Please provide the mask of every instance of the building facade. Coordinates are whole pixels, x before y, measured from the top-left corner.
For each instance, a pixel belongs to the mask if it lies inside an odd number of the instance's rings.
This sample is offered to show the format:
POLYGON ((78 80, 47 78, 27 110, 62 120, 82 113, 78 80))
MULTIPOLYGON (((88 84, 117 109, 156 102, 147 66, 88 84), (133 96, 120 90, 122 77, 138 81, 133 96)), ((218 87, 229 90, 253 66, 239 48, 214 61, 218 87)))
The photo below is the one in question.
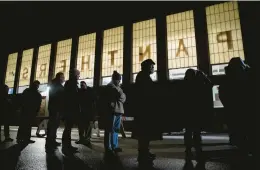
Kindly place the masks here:
MULTIPOLYGON (((155 73, 151 76, 153 80, 159 82, 179 80, 183 79, 185 72, 188 68, 200 69, 214 79, 224 75, 224 68, 232 57, 240 57, 245 60, 250 60, 249 54, 245 54, 245 41, 243 41, 246 33, 243 29, 240 18, 241 14, 240 9, 242 6, 239 2, 232 1, 228 2, 217 2, 211 5, 169 14, 163 14, 149 18, 145 20, 125 24, 95 32, 91 32, 84 35, 80 35, 32 48, 14 52, 8 55, 8 60, 6 70, 5 82, 10 88, 9 94, 18 94, 23 92, 33 80, 38 80, 41 82, 40 91, 45 92, 48 88, 48 83, 54 78, 55 74, 61 71, 65 73, 65 78, 69 79, 69 70, 76 67, 81 73, 80 79, 86 82, 90 86, 97 87, 108 84, 115 69, 123 75, 123 85, 127 86, 135 82, 135 78, 140 69, 140 63, 144 60, 149 58, 154 60, 156 64, 155 69, 155 73)), ((216 86, 214 86, 212 92, 214 107, 223 107, 218 97, 218 84, 216 80, 216 86)))

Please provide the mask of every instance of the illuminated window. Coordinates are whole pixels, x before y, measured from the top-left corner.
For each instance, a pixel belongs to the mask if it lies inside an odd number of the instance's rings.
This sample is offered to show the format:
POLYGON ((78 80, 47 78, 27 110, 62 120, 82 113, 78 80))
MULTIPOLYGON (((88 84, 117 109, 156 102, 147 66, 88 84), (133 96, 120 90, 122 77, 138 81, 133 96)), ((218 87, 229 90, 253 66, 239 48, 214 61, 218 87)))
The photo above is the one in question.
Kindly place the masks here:
POLYGON ((222 74, 224 73, 224 64, 229 62, 231 58, 236 57, 240 57, 244 60, 244 54, 242 37, 240 23, 239 11, 237 2, 227 2, 207 7, 206 8, 207 24, 209 44, 210 62, 212 65, 213 75, 222 74))
MULTIPOLYGON (((151 59, 156 63, 157 59, 156 37, 156 20, 154 19, 150 19, 152 20, 148 20, 136 23, 133 24, 133 74, 133 81, 135 81, 135 78, 138 72, 141 71, 141 62, 145 60, 150 58, 151 59)), ((156 69, 157 71, 157 66, 155 63, 154 74, 150 76, 153 80, 157 80, 157 76, 156 69)))
POLYGON ((108 83, 111 79, 111 75, 112 75, 114 70, 117 70, 121 75, 123 72, 123 26, 119 27, 110 29, 104 31, 103 47, 102 60, 102 85, 104 85, 108 83))
POLYGON ((212 89, 213 95, 214 108, 219 108, 223 107, 223 103, 222 105, 220 98, 219 97, 219 88, 218 90, 219 86, 220 85, 215 85, 215 87, 214 85, 212 89))
POLYGON ((188 11, 180 13, 169 15, 166 17, 167 21, 167 28, 168 58, 169 78, 171 79, 175 79, 184 78, 186 70, 189 68, 193 68, 196 69, 197 64, 197 60, 196 41, 195 36, 194 17, 192 9, 191 11, 188 11))
POLYGON ((49 67, 50 58, 51 50, 51 44, 46 45, 42 46, 39 47, 37 63, 36 74, 36 80, 39 80, 41 84, 46 84, 48 83, 49 67))
POLYGON ((55 72, 54 76, 59 72, 63 72, 65 77, 65 79, 69 79, 69 75, 70 63, 71 55, 72 39, 68 39, 68 40, 59 41, 57 45, 56 61, 55 66, 55 72))
MULTIPOLYGON (((94 33, 85 35, 79 37, 78 53, 77 60, 77 68, 80 72, 80 78, 85 80, 84 81, 87 83, 88 86, 93 86, 94 69, 95 51, 96 37, 96 33, 94 33)), ((80 81, 82 81, 81 79, 80 81)))
POLYGON ((33 49, 27 49, 29 50, 24 50, 22 54, 22 60, 20 73, 19 84, 18 93, 22 93, 24 89, 28 87, 30 83, 31 71, 33 55, 33 49))
POLYGON ((16 68, 18 53, 12 53, 14 54, 9 54, 8 59, 7 69, 6 72, 5 83, 9 88, 9 94, 12 94, 13 92, 14 83, 15 79, 16 68))

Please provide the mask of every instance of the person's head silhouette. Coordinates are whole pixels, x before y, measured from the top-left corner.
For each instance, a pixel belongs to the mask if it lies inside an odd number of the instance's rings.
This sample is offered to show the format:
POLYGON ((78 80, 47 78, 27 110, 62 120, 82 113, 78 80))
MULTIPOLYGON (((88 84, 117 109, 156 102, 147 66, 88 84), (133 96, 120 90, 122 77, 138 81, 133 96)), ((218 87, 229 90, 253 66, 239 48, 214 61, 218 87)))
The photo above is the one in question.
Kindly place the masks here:
POLYGON ((146 59, 148 60, 144 60, 141 64, 141 67, 142 71, 146 72, 150 74, 153 74, 154 72, 154 68, 155 62, 151 59, 146 59))
POLYGON ((114 71, 112 75, 112 79, 113 85, 114 83, 117 87, 120 83, 121 81, 121 75, 116 71, 114 71))
POLYGON ((70 77, 68 78, 72 79, 79 80, 80 75, 80 71, 76 69, 71 69, 69 73, 70 75, 70 77))
POLYGON ((196 70, 192 69, 188 69, 185 73, 184 81, 185 80, 190 81, 195 80, 196 74, 196 70))

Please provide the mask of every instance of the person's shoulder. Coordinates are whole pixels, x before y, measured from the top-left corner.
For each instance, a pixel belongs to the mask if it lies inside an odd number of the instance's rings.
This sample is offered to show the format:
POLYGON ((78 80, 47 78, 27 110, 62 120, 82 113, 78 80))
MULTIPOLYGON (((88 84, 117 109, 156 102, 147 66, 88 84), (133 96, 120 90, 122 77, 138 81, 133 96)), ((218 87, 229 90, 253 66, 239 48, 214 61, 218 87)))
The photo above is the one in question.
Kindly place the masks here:
POLYGON ((113 88, 114 87, 112 83, 111 82, 109 83, 104 87, 107 88, 113 88))
POLYGON ((87 87, 87 90, 86 91, 90 93, 93 93, 94 91, 95 90, 91 87, 87 87))
POLYGON ((56 83, 56 80, 54 79, 52 79, 50 83, 50 85, 52 85, 56 83))
POLYGON ((144 75, 142 71, 141 71, 137 74, 136 78, 136 82, 137 82, 141 79, 143 79, 143 75, 144 75))
POLYGON ((64 87, 61 83, 57 83, 57 87, 60 89, 63 89, 64 87))
POLYGON ((138 72, 136 78, 142 76, 143 75, 143 71, 139 71, 141 72, 138 72))
POLYGON ((65 82, 64 87, 66 87, 72 83, 70 82, 72 81, 68 80, 66 81, 65 82))
POLYGON ((38 91, 37 92, 38 97, 42 97, 41 93, 38 91))
POLYGON ((23 91, 23 95, 24 94, 30 91, 30 90, 31 89, 27 88, 23 91))

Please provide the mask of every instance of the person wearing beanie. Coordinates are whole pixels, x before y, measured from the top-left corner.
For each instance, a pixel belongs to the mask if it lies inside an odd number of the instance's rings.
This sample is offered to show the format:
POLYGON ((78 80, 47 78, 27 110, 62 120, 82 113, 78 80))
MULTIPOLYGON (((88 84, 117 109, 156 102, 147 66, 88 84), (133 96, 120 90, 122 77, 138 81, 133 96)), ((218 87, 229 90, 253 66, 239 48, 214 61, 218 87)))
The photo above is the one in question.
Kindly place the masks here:
POLYGON ((126 96, 121 88, 120 89, 121 75, 116 71, 114 71, 112 75, 112 79, 110 83, 106 86, 107 104, 108 108, 107 106, 106 120, 105 131, 104 142, 105 152, 108 156, 116 154, 118 152, 122 152, 122 149, 118 147, 118 134, 120 131, 120 127, 122 114, 124 114, 124 107, 123 105, 126 100, 126 96))

